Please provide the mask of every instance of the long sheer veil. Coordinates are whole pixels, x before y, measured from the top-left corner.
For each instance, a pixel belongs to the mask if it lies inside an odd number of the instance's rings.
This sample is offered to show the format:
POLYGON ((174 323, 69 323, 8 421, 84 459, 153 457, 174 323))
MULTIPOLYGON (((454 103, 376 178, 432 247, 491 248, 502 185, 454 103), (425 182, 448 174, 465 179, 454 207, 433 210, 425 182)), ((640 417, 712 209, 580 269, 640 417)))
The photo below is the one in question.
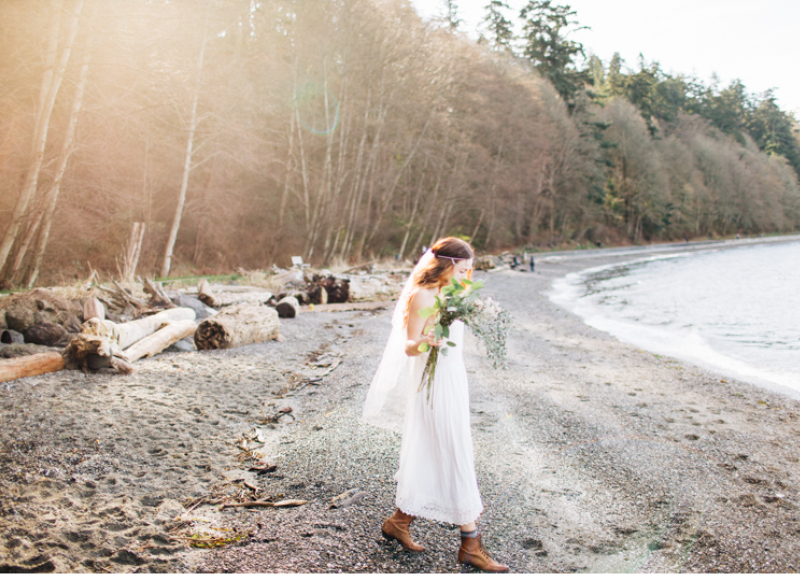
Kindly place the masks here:
POLYGON ((416 391, 424 369, 424 360, 428 355, 408 356, 405 352, 405 344, 407 340, 406 323, 406 316, 410 299, 414 291, 413 279, 418 271, 428 265, 435 256, 429 248, 424 254, 414 268, 404 286, 396 305, 392 319, 392 330, 380 363, 368 391, 363 411, 363 420, 375 426, 395 431, 402 432, 407 403, 416 391))

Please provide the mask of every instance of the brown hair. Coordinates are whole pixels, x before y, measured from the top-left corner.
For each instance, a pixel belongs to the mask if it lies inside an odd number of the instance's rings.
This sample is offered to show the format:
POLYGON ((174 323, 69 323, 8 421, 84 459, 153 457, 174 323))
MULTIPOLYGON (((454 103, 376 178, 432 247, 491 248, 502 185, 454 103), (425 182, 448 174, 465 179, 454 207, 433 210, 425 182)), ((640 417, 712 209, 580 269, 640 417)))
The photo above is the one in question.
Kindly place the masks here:
POLYGON ((438 240, 431 249, 435 256, 427 266, 418 271, 413 280, 414 286, 427 287, 441 287, 449 283, 453 275, 454 261, 470 259, 474 258, 474 252, 468 243, 458 238, 452 237, 447 237, 438 240))
MULTIPOLYGON (((455 261, 474 258, 474 252, 468 243, 460 239, 452 237, 447 237, 438 240, 431 249, 435 257, 423 268, 416 273, 413 279, 413 286, 426 288, 435 287, 440 288, 448 284, 453 276, 455 261)), ((407 324, 411 298, 408 299, 405 310, 404 324, 407 324)))

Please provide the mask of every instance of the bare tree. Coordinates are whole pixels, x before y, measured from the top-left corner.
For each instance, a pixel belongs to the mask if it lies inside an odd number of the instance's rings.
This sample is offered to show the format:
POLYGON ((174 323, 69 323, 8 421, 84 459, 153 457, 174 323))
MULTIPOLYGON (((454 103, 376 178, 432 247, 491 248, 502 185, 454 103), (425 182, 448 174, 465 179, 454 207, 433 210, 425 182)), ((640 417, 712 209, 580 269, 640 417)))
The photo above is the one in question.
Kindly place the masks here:
MULTIPOLYGON (((25 283, 29 288, 33 287, 37 279, 48 243, 53 222, 55 215, 62 183, 69 159, 73 152, 73 146, 76 127, 82 106, 93 46, 92 44, 93 34, 90 30, 85 48, 78 79, 69 116, 68 124, 64 135, 54 178, 44 198, 42 210, 41 227, 32 264, 28 271, 25 283)), ((15 276, 18 271, 18 262, 16 261, 12 272, 15 276)), ((24 256, 24 249, 20 249, 20 253, 24 256)))
POLYGON ((81 11, 83 7, 83 0, 76 0, 71 12, 67 14, 67 29, 63 43, 60 42, 60 25, 64 9, 63 0, 59 0, 55 5, 52 24, 49 34, 49 41, 45 58, 45 64, 35 116, 35 123, 27 172, 10 223, 6 230, 0 243, 0 271, 5 266, 10 252, 27 216, 30 203, 36 193, 47 144, 50 121, 57 96, 67 68, 78 27, 81 11))
POLYGON ((203 37, 197 62, 195 86, 191 106, 191 110, 187 128, 188 132, 182 178, 175 212, 166 245, 160 272, 161 277, 169 277, 174 248, 181 222, 190 175, 193 168, 193 161, 195 136, 198 126, 198 103, 201 91, 201 78, 208 36, 208 18, 206 18, 206 24, 203 31, 203 37))

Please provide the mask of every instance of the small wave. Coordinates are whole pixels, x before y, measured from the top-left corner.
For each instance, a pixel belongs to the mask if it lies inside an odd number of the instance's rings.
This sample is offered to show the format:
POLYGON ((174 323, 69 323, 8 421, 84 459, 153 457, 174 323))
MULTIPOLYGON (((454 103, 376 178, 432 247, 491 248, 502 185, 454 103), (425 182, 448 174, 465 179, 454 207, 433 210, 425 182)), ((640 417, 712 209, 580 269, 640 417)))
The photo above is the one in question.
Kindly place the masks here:
POLYGON ((787 244, 749 245, 726 250, 713 249, 673 254, 660 254, 631 261, 600 266, 569 274, 554 282, 548 295, 553 302, 577 314, 589 325, 646 350, 684 360, 719 373, 800 398, 800 303, 796 294, 800 275, 795 266, 788 267, 786 263, 800 261, 800 241, 787 244))

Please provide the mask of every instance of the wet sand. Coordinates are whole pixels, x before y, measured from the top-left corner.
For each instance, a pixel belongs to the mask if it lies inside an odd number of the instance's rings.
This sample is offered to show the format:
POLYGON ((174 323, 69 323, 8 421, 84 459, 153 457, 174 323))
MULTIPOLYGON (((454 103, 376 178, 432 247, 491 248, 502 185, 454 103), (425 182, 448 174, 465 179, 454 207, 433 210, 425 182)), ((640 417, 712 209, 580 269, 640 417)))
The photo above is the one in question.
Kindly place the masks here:
MULTIPOLYGON (((60 372, 0 385, 0 570, 152 572, 457 572, 458 528, 422 519, 413 523, 412 534, 429 549, 415 556, 380 538, 380 523, 392 510, 400 436, 361 424, 358 414, 388 334, 391 310, 353 312, 311 312, 281 323, 285 340, 218 352, 167 353, 137 362, 138 372, 130 376, 60 372), (260 498, 308 500, 300 507, 244 509, 201 503, 256 488, 260 498), (248 471, 253 453, 276 468, 269 472, 248 471), (331 509, 331 499, 352 489, 352 504, 331 509), (216 542, 211 550, 192 547, 191 542, 216 542)), ((795 401, 617 341, 550 302, 545 294, 553 279, 570 272, 632 257, 623 251, 595 250, 586 253, 538 258, 537 273, 506 271, 484 274, 487 288, 514 318, 508 371, 493 371, 472 338, 466 341, 465 356, 470 377, 473 431, 478 477, 486 509, 480 521, 486 548, 517 572, 797 571, 800 564, 800 494, 800 404, 795 401)))

